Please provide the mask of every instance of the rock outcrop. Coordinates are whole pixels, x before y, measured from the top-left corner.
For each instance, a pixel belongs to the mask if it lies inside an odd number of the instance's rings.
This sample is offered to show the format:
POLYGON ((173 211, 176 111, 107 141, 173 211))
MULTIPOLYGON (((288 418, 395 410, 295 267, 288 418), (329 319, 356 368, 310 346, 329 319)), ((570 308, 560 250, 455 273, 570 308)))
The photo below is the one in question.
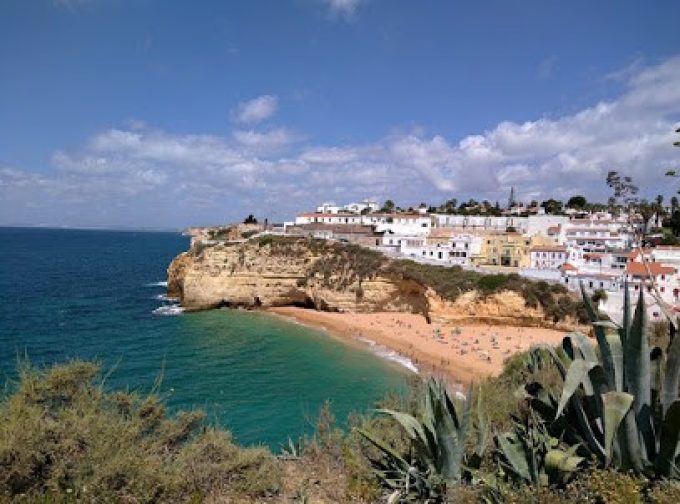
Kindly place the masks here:
POLYGON ((506 291, 483 295, 475 290, 463 293, 454 300, 444 299, 428 286, 406 275, 401 275, 392 268, 381 267, 390 261, 374 252, 364 251, 365 256, 337 259, 346 249, 356 254, 359 248, 315 243, 303 239, 253 240, 242 243, 225 243, 208 246, 194 246, 191 250, 176 257, 168 268, 168 295, 178 298, 186 310, 200 310, 226 306, 252 308, 282 306, 300 306, 326 311, 353 312, 394 311, 420 313, 430 320, 441 323, 484 323, 502 325, 535 326, 569 329, 575 326, 569 319, 557 325, 547 321, 541 306, 530 308, 518 292, 506 291), (374 261, 366 271, 359 271, 366 261, 374 261))
POLYGON ((425 293, 426 288, 414 281, 391 278, 378 274, 364 278, 352 277, 352 271, 344 271, 325 276, 313 271, 317 262, 330 252, 328 247, 310 248, 304 239, 280 244, 261 244, 257 241, 235 244, 221 244, 203 248, 197 247, 176 257, 168 269, 168 295, 179 298, 182 305, 190 311, 225 306, 241 307, 302 306, 321 310, 348 312, 403 311, 427 314, 425 293))

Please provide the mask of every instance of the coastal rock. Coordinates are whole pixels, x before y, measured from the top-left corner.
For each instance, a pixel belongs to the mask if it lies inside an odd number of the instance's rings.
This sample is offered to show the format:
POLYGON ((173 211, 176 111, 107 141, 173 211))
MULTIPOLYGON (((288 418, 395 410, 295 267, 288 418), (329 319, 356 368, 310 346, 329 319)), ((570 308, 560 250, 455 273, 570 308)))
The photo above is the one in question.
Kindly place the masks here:
POLYGON ((427 292, 429 311, 432 321, 440 323, 457 323, 461 324, 474 323, 482 323, 499 325, 545 326, 546 322, 543 309, 527 307, 524 298, 516 292, 510 291, 503 291, 492 295, 482 296, 478 291, 471 291, 458 296, 455 301, 446 300, 437 295, 431 288, 427 292))
POLYGON ((284 247, 268 244, 262 245, 256 241, 236 244, 222 244, 206 247, 194 247, 188 252, 178 255, 168 267, 168 294, 180 299, 182 306, 189 310, 200 310, 224 306, 249 308, 281 306, 301 306, 327 311, 350 312, 403 311, 426 314, 427 306, 424 287, 413 281, 388 278, 380 275, 362 279, 354 278, 345 271, 340 274, 323 275, 313 271, 313 267, 324 255, 300 242, 290 242, 284 247))
POLYGON ((484 295, 474 290, 461 294, 454 300, 444 299, 428 286, 383 267, 389 260, 373 252, 297 239, 276 241, 254 240, 237 243, 221 243, 208 246, 194 245, 191 250, 177 256, 168 267, 168 294, 178 298, 186 310, 200 310, 226 306, 251 308, 285 306, 299 306, 325 311, 365 313, 391 311, 423 314, 429 321, 440 323, 475 323, 572 329, 577 325, 568 319, 556 325, 547 320, 541 306, 530 307, 518 292, 506 291, 484 295), (359 256, 338 258, 346 249, 359 256), (369 267, 365 267, 365 262, 375 261, 369 267))

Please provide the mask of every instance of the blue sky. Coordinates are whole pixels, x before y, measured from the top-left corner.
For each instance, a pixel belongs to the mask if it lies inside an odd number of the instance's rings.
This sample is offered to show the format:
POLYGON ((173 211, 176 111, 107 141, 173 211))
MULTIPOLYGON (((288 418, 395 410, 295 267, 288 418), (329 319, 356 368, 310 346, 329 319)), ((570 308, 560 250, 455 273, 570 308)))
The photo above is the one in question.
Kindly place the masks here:
POLYGON ((120 0, 4 0, 0 5, 0 224, 175 227, 240 219, 249 213, 279 221, 322 200, 344 202, 364 198, 392 198, 405 205, 441 201, 450 197, 506 200, 511 185, 522 198, 567 197, 575 192, 606 199, 605 172, 614 168, 633 175, 648 194, 673 193, 662 178, 666 168, 680 163, 680 150, 671 148, 673 127, 680 121, 680 2, 586 1, 562 2, 541 1, 271 0, 218 1, 120 0))

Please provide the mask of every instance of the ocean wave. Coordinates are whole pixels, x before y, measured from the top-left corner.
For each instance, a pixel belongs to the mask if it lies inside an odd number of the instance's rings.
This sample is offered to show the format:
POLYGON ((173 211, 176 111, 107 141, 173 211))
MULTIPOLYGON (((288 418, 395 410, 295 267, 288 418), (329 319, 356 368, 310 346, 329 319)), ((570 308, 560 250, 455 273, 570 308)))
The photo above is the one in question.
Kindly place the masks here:
POLYGON ((168 282, 166 281, 157 281, 159 282, 154 282, 145 284, 145 287, 166 287, 168 286, 168 282))
POLYGON ((356 339, 365 343, 371 348, 374 354, 380 357, 394 362, 417 374, 419 373, 418 369, 411 359, 402 355, 395 351, 378 344, 374 341, 364 337, 357 337, 356 339))
POLYGON ((152 312, 154 315, 165 316, 173 316, 180 315, 185 309, 176 304, 171 304, 169 305, 164 305, 153 310, 152 312))
POLYGON ((169 296, 167 294, 164 293, 153 296, 153 299, 165 302, 174 302, 178 301, 178 298, 169 296))

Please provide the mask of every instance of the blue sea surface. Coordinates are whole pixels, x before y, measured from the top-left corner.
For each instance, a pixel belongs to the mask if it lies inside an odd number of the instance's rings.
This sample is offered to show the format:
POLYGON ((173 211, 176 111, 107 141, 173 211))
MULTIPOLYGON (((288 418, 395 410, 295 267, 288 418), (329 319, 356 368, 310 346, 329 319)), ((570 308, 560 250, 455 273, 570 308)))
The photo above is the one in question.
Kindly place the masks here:
POLYGON ((343 420, 351 411, 365 411, 388 392, 403 388, 409 373, 398 365, 379 358, 367 350, 344 344, 322 332, 261 313, 225 310, 167 316, 174 311, 170 302, 163 299, 166 268, 174 256, 188 247, 188 239, 176 233, 97 231, 14 228, 0 228, 0 377, 3 382, 16 378, 17 359, 27 356, 34 365, 44 366, 78 357, 100 360, 105 371, 113 369, 108 386, 147 393, 162 372, 162 393, 171 410, 200 408, 207 412, 209 420, 231 430, 238 441, 247 444, 263 443, 277 449, 282 442, 312 430, 312 423, 324 401, 330 399, 336 418, 343 420))

